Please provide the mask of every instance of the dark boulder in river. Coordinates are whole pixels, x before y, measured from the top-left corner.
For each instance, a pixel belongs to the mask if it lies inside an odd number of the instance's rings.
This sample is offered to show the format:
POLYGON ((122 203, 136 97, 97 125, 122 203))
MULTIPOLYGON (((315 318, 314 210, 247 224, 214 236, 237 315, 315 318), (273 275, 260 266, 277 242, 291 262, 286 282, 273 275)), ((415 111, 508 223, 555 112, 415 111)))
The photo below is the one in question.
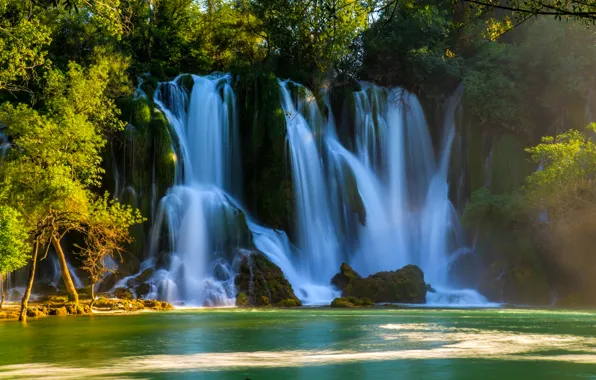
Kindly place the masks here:
POLYGON ((235 284, 237 291, 236 302, 237 306, 265 306, 294 307, 301 306, 301 302, 295 295, 292 287, 285 277, 281 269, 270 261, 261 252, 253 252, 245 254, 241 260, 238 274, 235 279, 235 284))
POLYGON ((379 272, 364 278, 362 277, 347 264, 343 263, 340 268, 340 272, 332 278, 331 283, 342 290, 342 297, 368 298, 375 302, 408 303, 426 303, 427 284, 424 281, 424 275, 421 269, 415 265, 408 265, 396 271, 379 272))

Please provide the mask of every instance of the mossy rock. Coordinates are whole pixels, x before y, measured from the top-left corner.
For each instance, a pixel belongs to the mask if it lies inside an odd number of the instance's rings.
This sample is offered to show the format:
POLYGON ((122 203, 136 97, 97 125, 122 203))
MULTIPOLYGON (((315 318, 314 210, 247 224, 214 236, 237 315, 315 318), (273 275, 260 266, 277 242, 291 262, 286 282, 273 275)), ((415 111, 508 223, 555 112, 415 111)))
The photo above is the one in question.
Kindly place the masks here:
POLYGON ((39 317, 47 315, 41 310, 35 307, 28 307, 27 310, 26 315, 27 313, 27 317, 39 317))
POLYGON ((148 295, 151 292, 152 288, 151 284, 147 283, 143 283, 134 288, 137 297, 144 297, 148 295))
POLYGON ((189 94, 191 93, 195 83, 193 78, 191 74, 187 74, 180 76, 177 81, 178 85, 186 90, 189 94))
POLYGON ((280 268, 267 259, 261 252, 252 252, 245 254, 241 260, 238 274, 235 279, 235 284, 237 291, 237 295, 236 302, 238 306, 267 306, 294 307, 301 306, 301 302, 295 295, 291 285, 287 280, 280 268))
POLYGON ((340 272, 332 278, 331 283, 337 287, 341 290, 344 290, 348 285, 352 279, 359 279, 362 277, 358 273, 353 270, 347 263, 342 263, 340 267, 340 272))
POLYGON ((154 94, 159 84, 159 79, 153 76, 150 77, 145 79, 144 78, 141 88, 145 93, 147 96, 149 100, 153 101, 154 94))
POLYGON ((134 297, 132 293, 129 288, 119 287, 121 288, 116 288, 113 293, 116 298, 121 299, 129 300, 134 298, 134 297))
POLYGON ((366 278, 362 278, 348 265, 344 263, 340 268, 340 273, 332 279, 335 283, 343 286, 342 291, 342 297, 367 298, 377 303, 382 302, 409 303, 425 303, 426 299, 427 287, 424 281, 424 275, 421 269, 414 265, 408 265, 396 271, 378 272, 366 278))
POLYGON ((154 310, 172 310, 173 306, 170 304, 164 301, 152 300, 144 300, 143 303, 145 308, 151 309, 154 310))
POLYGON ((301 302, 299 300, 295 299, 284 299, 275 306, 286 308, 290 308, 299 307, 301 306, 301 302))
POLYGON ((50 315, 59 316, 64 316, 68 315, 68 311, 67 311, 66 307, 61 307, 59 308, 52 308, 50 309, 48 314, 50 315))
POLYGON ((249 299, 247 294, 245 293, 239 292, 241 293, 237 293, 236 300, 236 306, 241 307, 249 306, 249 299))
POLYGON ((374 307, 374 302, 367 298, 344 297, 334 299, 330 305, 333 308, 353 308, 370 307, 374 307))

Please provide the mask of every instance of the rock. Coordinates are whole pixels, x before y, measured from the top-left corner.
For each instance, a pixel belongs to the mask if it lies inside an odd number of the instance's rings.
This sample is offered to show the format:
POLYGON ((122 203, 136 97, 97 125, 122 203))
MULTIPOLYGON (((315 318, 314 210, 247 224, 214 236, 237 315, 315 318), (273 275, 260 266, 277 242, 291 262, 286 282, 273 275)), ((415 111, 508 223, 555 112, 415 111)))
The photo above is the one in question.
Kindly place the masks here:
POLYGON ((374 307, 374 302, 367 298, 345 297, 337 298, 333 300, 330 306, 334 308, 350 308, 369 307, 374 307))
POLYGON ((99 283, 98 288, 98 293, 103 293, 108 292, 114 287, 118 280, 118 275, 114 273, 110 273, 99 283))
POLYGON ((290 308, 297 307, 301 306, 301 302, 299 300, 295 299, 285 299, 278 303, 276 306, 287 308, 290 308))
POLYGON ((26 313, 28 317, 39 317, 47 315, 42 311, 35 307, 30 307, 28 308, 27 309, 27 313, 26 313))
POLYGON ((129 300, 134 298, 134 297, 131 291, 127 288, 119 287, 121 288, 116 288, 113 292, 114 296, 117 298, 121 299, 125 299, 129 300))
POLYGON ((172 310, 173 306, 170 304, 164 301, 150 300, 144 300, 143 303, 145 308, 149 308, 153 310, 172 310))
POLYGON ((134 289, 137 296, 138 297, 142 298, 146 296, 151 292, 152 288, 151 284, 147 283, 143 283, 139 285, 134 289))
POLYGON ((136 276, 129 279, 126 284, 129 288, 133 288, 143 283, 146 283, 153 275, 156 269, 152 268, 148 268, 136 276))
POLYGON ((49 315, 62 316, 68 315, 68 311, 67 311, 66 307, 61 307, 59 308, 53 308, 49 310, 49 315))
POLYGON ((348 285, 352 279, 359 279, 362 277, 358 273, 353 270, 347 263, 342 263, 340 267, 340 273, 337 274, 332 278, 331 283, 343 291, 348 285))
POLYGON ((249 306, 249 301, 248 297, 246 293, 238 293, 236 299, 236 306, 242 307, 247 306, 249 306))
POLYGON ((426 299, 427 286, 424 280, 424 275, 421 269, 414 265, 408 265, 396 271, 380 272, 374 274, 364 279, 354 271, 349 265, 344 263, 340 268, 340 273, 333 277, 332 283, 337 286, 342 290, 342 297, 368 298, 376 303, 384 302, 405 303, 424 303, 426 299))
POLYGON ((295 295, 291 285, 287 280, 280 268, 271 262, 261 252, 252 252, 248 254, 245 254, 241 260, 238 274, 235 279, 235 283, 237 291, 236 302, 237 306, 265 306, 296 307, 301 306, 301 302, 295 295))

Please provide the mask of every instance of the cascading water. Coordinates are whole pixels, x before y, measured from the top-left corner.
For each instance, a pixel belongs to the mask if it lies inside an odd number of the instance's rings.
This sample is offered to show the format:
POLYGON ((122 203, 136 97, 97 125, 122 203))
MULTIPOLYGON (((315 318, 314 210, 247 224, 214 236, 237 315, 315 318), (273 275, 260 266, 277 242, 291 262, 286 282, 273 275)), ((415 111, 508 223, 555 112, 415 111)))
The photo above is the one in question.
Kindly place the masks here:
POLYGON ((235 290, 233 282, 238 261, 247 248, 254 246, 282 269, 300 299, 306 304, 325 304, 339 294, 329 283, 343 261, 349 262, 362 276, 384 270, 394 270, 408 264, 419 264, 438 293, 429 294, 430 303, 484 303, 484 299, 473 290, 451 290, 448 285, 448 272, 453 260, 449 252, 464 250, 457 240, 457 215, 449 200, 447 179, 457 106, 463 90, 458 90, 447 104, 442 143, 436 157, 422 108, 416 97, 402 89, 389 90, 363 82, 362 90, 354 93, 354 152, 340 144, 332 114, 323 115, 313 94, 304 87, 289 81, 279 81, 280 101, 286 120, 287 139, 296 203, 297 247, 293 246, 284 232, 262 227, 251 221, 235 197, 240 197, 239 146, 237 134, 236 101, 229 75, 213 75, 205 77, 193 76, 191 91, 184 86, 180 77, 171 82, 160 84, 154 96, 155 102, 168 120, 173 138, 176 166, 175 184, 161 200, 151 235, 150 258, 140 268, 160 267, 153 275, 152 290, 147 296, 190 305, 225 306, 234 304, 235 290), (161 238, 167 234, 167 245, 161 238))
POLYGON ((447 104, 444 120, 443 142, 436 158, 422 108, 416 97, 402 89, 387 90, 363 82, 363 90, 354 94, 355 112, 355 153, 348 151, 339 141, 330 115, 330 124, 325 132, 319 153, 314 135, 322 126, 308 124, 308 120, 320 120, 315 114, 321 114, 309 91, 296 84, 291 85, 299 89, 297 99, 292 100, 288 82, 280 82, 282 104, 286 117, 294 183, 296 191, 301 262, 295 267, 298 276, 308 276, 311 282, 323 284, 327 283, 342 261, 347 261, 360 273, 365 275, 384 270, 394 270, 408 264, 418 264, 438 292, 429 294, 429 302, 439 304, 483 304, 487 301, 474 290, 455 290, 448 287, 449 253, 459 246, 457 215, 449 199, 447 178, 451 148, 455 132, 455 114, 464 89, 457 90, 447 104))
POLYGON ((172 82, 160 84, 155 96, 155 101, 167 118, 177 143, 172 149, 176 151, 180 162, 177 166, 175 185, 161 201, 154 226, 151 250, 153 260, 168 260, 167 269, 161 269, 154 275, 156 285, 152 295, 171 301, 180 301, 187 305, 233 305, 235 293, 233 282, 233 262, 241 245, 241 235, 238 231, 237 220, 244 220, 243 214, 228 195, 233 189, 232 169, 237 166, 233 159, 237 155, 235 108, 234 94, 230 86, 230 77, 214 75, 207 77, 192 76, 194 84, 190 93, 178 84, 178 78, 172 82), (159 234, 163 227, 168 230, 170 254, 164 259, 159 251, 159 234))

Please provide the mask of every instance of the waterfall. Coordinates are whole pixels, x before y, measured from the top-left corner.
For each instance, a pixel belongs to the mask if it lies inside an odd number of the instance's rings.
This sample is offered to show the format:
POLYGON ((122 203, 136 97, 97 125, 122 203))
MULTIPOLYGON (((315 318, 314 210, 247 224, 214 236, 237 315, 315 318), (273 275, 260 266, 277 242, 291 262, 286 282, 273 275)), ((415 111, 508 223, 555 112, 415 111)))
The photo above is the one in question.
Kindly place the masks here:
POLYGON ((230 75, 192 76, 192 87, 180 78, 159 85, 154 95, 155 103, 169 122, 176 165, 175 184, 160 201, 150 237, 150 257, 141 268, 157 267, 152 279, 152 291, 148 296, 188 305, 227 306, 235 303, 234 279, 239 260, 253 246, 281 268, 303 304, 326 304, 339 294, 329 283, 342 262, 347 262, 363 275, 399 268, 408 264, 418 264, 438 293, 428 295, 431 303, 484 303, 484 299, 472 290, 454 290, 449 286, 448 273, 455 256, 466 249, 459 241, 457 214, 448 197, 448 170, 455 129, 455 117, 463 89, 456 91, 446 104, 442 140, 435 152, 422 107, 416 96, 402 89, 387 89, 363 82, 362 90, 354 93, 354 150, 350 150, 340 142, 328 99, 324 102, 328 112, 322 113, 314 95, 305 87, 290 81, 279 81, 280 103, 285 115, 287 148, 294 190, 297 241, 292 245, 285 232, 266 228, 253 221, 237 199, 241 198, 237 105, 230 75))
POLYGON ((298 234, 298 248, 301 260, 293 267, 291 276, 305 276, 313 283, 326 284, 344 260, 360 273, 366 275, 380 271, 395 270, 407 264, 420 265, 428 280, 438 291, 428 297, 430 302, 445 303, 483 304, 486 300, 475 291, 452 289, 448 281, 451 252, 462 249, 457 214, 449 199, 448 173, 452 146, 455 134, 455 116, 464 88, 458 89, 446 104, 442 140, 436 156, 421 104, 415 96, 402 89, 386 89, 362 82, 362 90, 354 93, 354 140, 355 152, 348 151, 339 141, 331 113, 326 131, 317 123, 322 114, 309 91, 294 83, 280 82, 282 104, 286 117, 288 139, 296 197, 298 234), (298 89, 292 99, 292 88, 298 89))
POLYGON ((152 236, 151 248, 152 260, 160 260, 159 237, 161 229, 167 228, 169 239, 169 265, 155 274, 158 297, 174 302, 179 301, 187 305, 233 305, 235 294, 233 280, 235 275, 232 270, 234 258, 242 244, 238 231, 237 220, 243 218, 243 212, 237 208, 228 193, 233 190, 232 169, 238 165, 233 161, 237 154, 235 100, 230 84, 231 78, 227 75, 215 75, 206 77, 192 76, 194 82, 190 95, 178 82, 179 78, 171 82, 160 84, 155 95, 155 101, 168 120, 177 144, 173 149, 178 153, 175 184, 161 200, 152 236))

